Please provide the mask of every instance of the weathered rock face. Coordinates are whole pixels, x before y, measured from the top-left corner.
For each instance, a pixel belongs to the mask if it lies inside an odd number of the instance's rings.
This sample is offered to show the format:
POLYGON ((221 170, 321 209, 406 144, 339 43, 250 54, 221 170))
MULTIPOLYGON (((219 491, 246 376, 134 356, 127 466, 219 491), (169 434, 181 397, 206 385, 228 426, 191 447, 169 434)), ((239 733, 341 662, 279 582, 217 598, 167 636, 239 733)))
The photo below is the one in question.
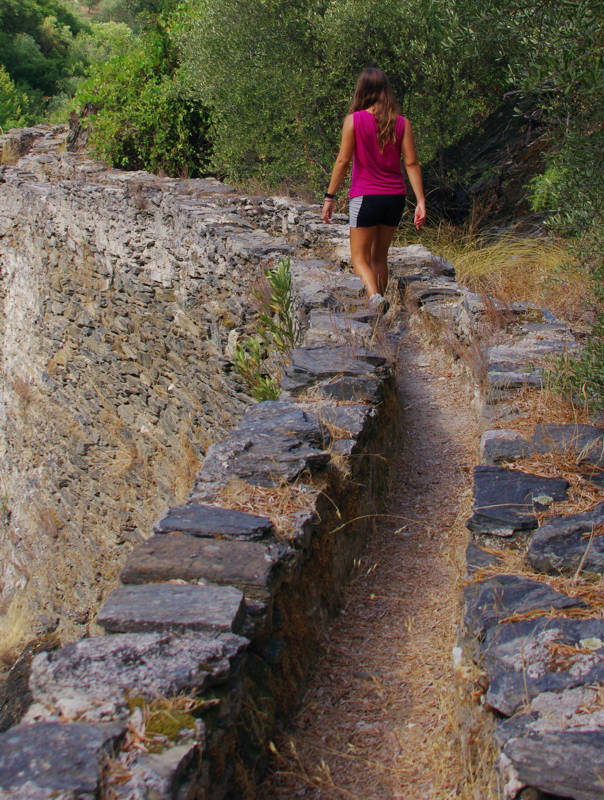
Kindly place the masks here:
POLYGON ((98 606, 103 587, 115 580, 129 548, 146 534, 162 508, 183 501, 196 467, 208 446, 236 422, 249 401, 225 354, 227 343, 248 330, 253 319, 252 288, 267 261, 291 250, 291 246, 255 226, 239 213, 241 199, 219 182, 160 179, 146 173, 120 173, 60 149, 64 129, 31 129, 11 138, 15 164, 0 168, 0 340, 2 377, 0 391, 0 610, 5 615, 0 634, 0 650, 18 643, 33 620, 33 633, 56 626, 70 637, 81 631, 98 606))

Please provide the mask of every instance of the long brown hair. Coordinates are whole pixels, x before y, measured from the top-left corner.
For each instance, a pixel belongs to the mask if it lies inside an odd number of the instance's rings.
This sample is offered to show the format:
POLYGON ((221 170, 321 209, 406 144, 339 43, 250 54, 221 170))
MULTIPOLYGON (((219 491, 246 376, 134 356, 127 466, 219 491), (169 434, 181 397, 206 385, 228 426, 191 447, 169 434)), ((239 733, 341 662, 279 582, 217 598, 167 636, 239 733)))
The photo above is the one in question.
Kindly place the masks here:
POLYGON ((387 77, 383 71, 377 68, 366 68, 359 76, 352 101, 349 108, 349 113, 366 109, 373 105, 377 106, 374 113, 376 118, 378 142, 381 151, 387 142, 395 143, 396 137, 396 123, 400 110, 387 77))

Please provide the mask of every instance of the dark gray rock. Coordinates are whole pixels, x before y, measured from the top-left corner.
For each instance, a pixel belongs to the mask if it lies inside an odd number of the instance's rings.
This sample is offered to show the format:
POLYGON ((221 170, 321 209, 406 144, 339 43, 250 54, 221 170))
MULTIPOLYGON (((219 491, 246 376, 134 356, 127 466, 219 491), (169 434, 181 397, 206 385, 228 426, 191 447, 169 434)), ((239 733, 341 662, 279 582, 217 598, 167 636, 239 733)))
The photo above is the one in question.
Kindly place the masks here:
POLYGON ((506 461, 513 461, 530 455, 533 451, 531 444, 517 431, 508 429, 486 431, 481 437, 479 453, 480 463, 484 465, 496 465, 506 461))
MULTIPOLYGON (((341 402, 361 402, 373 405, 379 404, 383 397, 383 383, 379 378, 362 376, 356 377, 344 376, 313 385, 313 392, 319 396, 327 399, 331 399, 341 402)), ((290 386, 289 390, 295 393, 300 387, 284 379, 283 383, 284 389, 286 384, 290 386)))
POLYGON ((511 783, 534 787, 542 791, 551 793, 558 797, 572 798, 576 800, 602 800, 604 796, 604 784, 601 779, 604 774, 604 731, 564 731, 560 732, 539 734, 510 739, 503 748, 503 770, 505 778, 511 783))
MULTIPOLYGON (((200 762, 205 740, 202 720, 196 720, 201 729, 196 738, 202 742, 189 742, 170 747, 158 753, 139 752, 129 760, 126 781, 123 775, 118 775, 116 781, 109 781, 110 797, 114 800, 158 800, 162 798, 187 797, 192 795, 191 789, 192 777, 197 771, 194 766, 200 762)), ((199 782, 194 778, 194 793, 199 796, 199 782)))
POLYGON ((136 586, 120 586, 111 593, 100 610, 97 622, 111 633, 173 630, 177 631, 198 630, 209 632, 239 631, 244 619, 243 595, 239 590, 229 586, 205 585, 180 585, 164 583, 156 583, 136 586))
POLYGON ((356 439, 368 432, 368 428, 373 429, 377 415, 376 411, 372 406, 364 404, 348 404, 344 405, 327 405, 317 408, 316 413, 323 424, 332 427, 338 431, 342 431, 356 439))
POLYGON ((247 646, 247 639, 233 634, 213 635, 197 632, 193 634, 152 633, 128 634, 82 639, 57 651, 39 654, 33 661, 30 682, 34 703, 25 719, 30 722, 46 714, 59 715, 64 719, 83 719, 90 722, 128 715, 128 697, 139 696, 150 699, 160 696, 168 697, 193 690, 201 691, 207 686, 222 682, 228 677, 232 663, 247 646))
POLYGON ((376 368, 385 365, 386 359, 374 352, 360 348, 356 348, 349 346, 313 346, 315 347, 296 348, 291 355, 291 362, 286 371, 286 375, 289 380, 288 384, 283 387, 292 392, 292 385, 300 390, 311 386, 318 382, 340 376, 375 376, 376 368))
POLYGON ((466 524, 472 532, 508 537, 517 532, 535 529, 538 523, 535 511, 543 510, 554 500, 562 500, 566 498, 568 482, 562 479, 546 478, 515 470, 509 470, 502 467, 478 465, 474 470, 474 493, 473 514, 466 524))
POLYGON ((201 537, 214 537, 237 538, 252 540, 259 540, 265 538, 271 534, 273 530, 272 522, 268 518, 210 505, 196 504, 189 504, 170 508, 165 516, 153 525, 153 532, 160 534, 178 532, 201 537))
POLYGON ((466 566, 468 574, 472 575, 480 569, 496 565, 501 560, 496 554, 488 552, 477 546, 474 542, 469 542, 466 551, 466 566))
POLYGON ((528 563, 537 571, 550 574, 567 573, 574 574, 581 563, 581 571, 589 573, 604 573, 604 501, 589 512, 551 519, 537 530, 533 536, 526 557, 528 563), (590 534, 595 531, 595 535, 590 540, 590 534), (598 535, 597 528, 601 529, 598 535))
POLYGON ((63 800, 93 800, 98 797, 100 785, 102 760, 113 744, 124 732, 122 725, 96 726, 88 724, 47 722, 33 725, 19 725, 0 735, 0 799, 5 800, 48 800, 59 797, 63 800))
POLYGON ((604 428, 599 426, 583 424, 569 424, 565 425, 549 424, 538 424, 535 430, 532 441, 537 452, 551 452, 569 455, 575 459, 579 470, 585 478, 598 485, 604 486, 604 428))
POLYGON ((465 609, 464 614, 464 623, 467 633, 476 638, 482 639, 488 630, 502 620, 514 614, 540 610, 546 613, 552 608, 556 609, 578 607, 584 607, 584 603, 562 593, 554 591, 542 582, 513 575, 499 575, 469 585, 464 588, 465 609))
POLYGON ((156 535, 134 549, 130 554, 121 575, 122 582, 126 584, 137 584, 178 579, 193 581, 203 580, 217 584, 231 585, 240 589, 246 596, 256 599, 265 599, 270 596, 286 572, 286 565, 294 560, 294 553, 287 545, 278 543, 271 545, 255 542, 199 539, 184 535, 156 535))
POLYGON ((600 683, 604 680, 604 619, 541 618, 510 623, 491 628, 487 637, 480 647, 481 656, 490 681, 486 697, 488 704, 508 717, 540 693, 558 691, 584 685, 600 683))
POLYGON ((341 313, 330 311, 317 310, 313 309, 310 315, 310 325, 305 337, 305 345, 311 345, 320 344, 332 341, 341 343, 345 341, 361 343, 365 342, 369 343, 373 333, 373 328, 367 321, 373 318, 367 313, 357 314, 341 313))
POLYGON ((306 469, 315 469, 325 466, 331 457, 325 449, 329 444, 331 437, 315 415, 305 411, 297 403, 286 401, 266 401, 252 406, 225 440, 213 445, 209 448, 201 470, 196 475, 194 485, 188 499, 193 502, 204 500, 214 496, 220 487, 226 485, 231 478, 240 478, 257 485, 270 486, 286 481, 293 481, 306 469))
POLYGON ((532 734, 568 730, 587 730, 591 731, 604 730, 604 710, 599 701, 599 686, 581 686, 554 692, 543 692, 532 698, 525 710, 498 722, 494 735, 500 748, 510 739, 532 734))
POLYGON ((577 456, 578 461, 585 461, 597 465, 604 466, 604 428, 585 424, 570 424, 562 425, 541 423, 536 426, 532 439, 533 446, 538 453, 566 453, 577 456))

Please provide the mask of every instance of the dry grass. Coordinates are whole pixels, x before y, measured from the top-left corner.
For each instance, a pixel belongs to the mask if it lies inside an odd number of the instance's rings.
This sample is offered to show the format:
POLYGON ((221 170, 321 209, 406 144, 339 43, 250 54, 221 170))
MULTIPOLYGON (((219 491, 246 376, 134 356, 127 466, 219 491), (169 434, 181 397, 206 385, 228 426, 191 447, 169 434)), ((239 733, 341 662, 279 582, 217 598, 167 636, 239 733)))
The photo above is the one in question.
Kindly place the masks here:
POLYGON ((18 149, 15 145, 14 142, 9 139, 5 139, 2 145, 2 148, 0 152, 0 165, 12 166, 18 163, 20 157, 18 149))
POLYGON ((573 257, 561 239, 519 236, 510 233, 497 238, 482 238, 468 230, 441 223, 421 231, 421 237, 411 234, 410 241, 416 238, 431 251, 446 258, 455 265, 457 280, 472 291, 479 293, 488 293, 504 303, 527 301, 543 306, 565 319, 581 321, 586 311, 586 298, 590 296, 588 277, 585 271, 573 257))
POLYGON ((287 537, 292 531, 291 514, 311 508, 319 492, 317 488, 300 481, 293 483, 283 483, 274 487, 263 487, 250 484, 243 480, 234 477, 218 494, 217 499, 223 507, 253 514, 265 516, 271 519, 277 535, 287 537))

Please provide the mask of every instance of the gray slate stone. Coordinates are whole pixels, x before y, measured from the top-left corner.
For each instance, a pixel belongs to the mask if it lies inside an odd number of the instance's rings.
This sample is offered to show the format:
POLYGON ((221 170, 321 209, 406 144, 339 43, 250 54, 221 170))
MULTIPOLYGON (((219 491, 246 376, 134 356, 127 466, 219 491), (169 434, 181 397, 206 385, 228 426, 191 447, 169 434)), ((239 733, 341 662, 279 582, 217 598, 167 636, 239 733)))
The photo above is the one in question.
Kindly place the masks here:
POLYGON ((604 620, 598 619, 547 618, 543 617, 493 627, 480 647, 483 663, 489 676, 490 682, 486 697, 488 704, 508 717, 534 697, 543 692, 559 691, 579 686, 604 682, 604 620), (556 656, 556 645, 568 645, 577 651, 571 658, 566 650, 562 658, 556 656), (581 642, 602 643, 597 649, 582 647, 581 642))
POLYGON ((495 565, 501 560, 496 554, 488 552, 470 541, 466 549, 466 567, 468 575, 472 575, 480 569, 495 565))
POLYGON ((300 391, 323 381, 345 376, 364 376, 375 377, 377 368, 385 365, 386 359, 371 351, 349 346, 313 346, 315 347, 296 348, 291 355, 291 362, 285 373, 286 379, 282 383, 284 389, 291 392, 300 391))
POLYGON ((239 631, 244 619, 243 595, 239 590, 229 586, 205 585, 180 585, 164 583, 156 583, 136 586, 121 586, 114 590, 108 597, 100 611, 97 620, 108 632, 119 633, 172 630, 177 631, 197 630, 211 632, 239 631))
POLYGON ((121 725, 95 726, 90 724, 45 722, 33 725, 19 725, 0 735, 0 799, 7 800, 49 800, 56 797, 65 800, 95 800, 98 796, 103 755, 108 754, 112 744, 125 732, 121 725))
MULTIPOLYGON (((125 783, 121 780, 110 785, 113 800, 159 800, 159 798, 188 797, 191 781, 191 765, 199 763, 204 742, 200 744, 194 743, 179 744, 157 753, 139 752, 128 764, 128 778, 125 783)), ((197 720, 203 730, 198 738, 205 739, 202 721, 197 720)))
POLYGON ((604 501, 590 511, 580 514, 552 518, 537 530, 533 536, 526 557, 528 563, 537 571, 550 574, 567 573, 574 574, 582 562, 582 572, 604 574, 604 535, 596 533, 590 542, 590 533, 600 527, 604 526, 604 501))
POLYGON ((519 531, 531 530, 537 527, 538 522, 534 511, 547 508, 544 498, 552 500, 562 500, 566 498, 568 482, 562 479, 546 478, 515 470, 509 470, 502 467, 478 465, 474 470, 474 494, 473 513, 466 525, 472 532, 508 537, 519 531))
POLYGON ((485 431, 481 438, 479 452, 480 463, 484 465, 497 465, 505 461, 513 461, 530 455, 533 451, 531 444, 518 431, 507 429, 485 431))
POLYGON ((565 453, 575 458, 580 471, 584 477, 600 486, 604 486, 604 428, 595 425, 577 424, 560 425, 554 424, 539 424, 535 430, 532 441, 537 452, 546 452, 565 453))
MULTIPOLYGON (((312 390, 320 397, 341 402, 363 402, 374 406, 380 403, 383 397, 383 382, 379 379, 374 377, 362 376, 353 377, 349 376, 344 376, 322 382, 314 385, 312 390)), ((282 382, 283 387, 289 386, 294 395, 300 388, 297 384, 291 382, 285 377, 282 382)))
POLYGON ((599 701, 599 686, 579 686, 561 691, 543 692, 534 697, 524 712, 498 722, 494 735, 498 744, 502 746, 510 739, 532 734, 568 730, 604 731, 604 710, 599 701))
POLYGON ((535 450, 540 453, 569 453, 577 456, 580 461, 587 461, 593 464, 604 466, 604 428, 585 424, 572 424, 562 425, 541 423, 536 426, 532 439, 535 450))
MULTIPOLYGON (((247 639, 230 633, 214 636, 201 632, 180 635, 165 633, 117 634, 113 636, 82 639, 57 651, 38 654, 32 664, 30 683, 34 703, 65 719, 82 719, 96 721, 128 715, 127 696, 168 697, 193 690, 201 691, 207 686, 222 682, 228 677, 233 662, 248 645, 247 639)), ((32 721, 42 713, 34 704, 25 720, 32 721)))
POLYGON ((552 608, 560 609, 585 606, 583 602, 551 589, 545 583, 513 575, 498 575, 485 580, 470 584, 464 588, 464 622, 467 633, 476 638, 482 639, 488 630, 502 620, 514 614, 538 610, 543 610, 545 614, 552 608))
POLYGON ((344 432, 358 440, 363 435, 370 433, 375 427, 377 415, 376 411, 372 406, 365 404, 348 404, 344 405, 327 405, 317 408, 317 414, 322 423, 344 432))
POLYGON ((153 532, 160 534, 178 532, 201 537, 214 537, 237 538, 252 540, 264 539, 272 533, 273 527, 271 520, 266 517, 254 515, 235 510, 210 505, 196 504, 189 504, 170 508, 165 516, 153 525, 153 532))
POLYGON ((279 543, 268 545, 257 542, 200 539, 184 535, 154 535, 130 553, 120 578, 124 584, 137 584, 178 579, 197 581, 201 579, 215 584, 236 586, 248 597, 256 599, 266 599, 272 594, 286 570, 286 564, 294 560, 294 552, 287 545, 279 543))
POLYGON ((604 731, 564 731, 554 733, 536 734, 525 737, 512 739, 505 744, 503 753, 511 763, 514 776, 520 783, 557 796, 577 800, 602 800, 604 796, 604 785, 601 777, 604 773, 604 731))
POLYGON ((231 478, 240 478, 257 485, 272 486, 283 480, 293 482, 305 469, 317 469, 326 465, 330 457, 329 452, 323 449, 329 445, 330 437, 315 415, 303 410, 298 404, 288 401, 267 401, 251 406, 240 422, 230 433, 227 439, 210 446, 201 469, 196 475, 193 489, 188 498, 192 503, 214 497, 220 487, 226 485, 231 478))

